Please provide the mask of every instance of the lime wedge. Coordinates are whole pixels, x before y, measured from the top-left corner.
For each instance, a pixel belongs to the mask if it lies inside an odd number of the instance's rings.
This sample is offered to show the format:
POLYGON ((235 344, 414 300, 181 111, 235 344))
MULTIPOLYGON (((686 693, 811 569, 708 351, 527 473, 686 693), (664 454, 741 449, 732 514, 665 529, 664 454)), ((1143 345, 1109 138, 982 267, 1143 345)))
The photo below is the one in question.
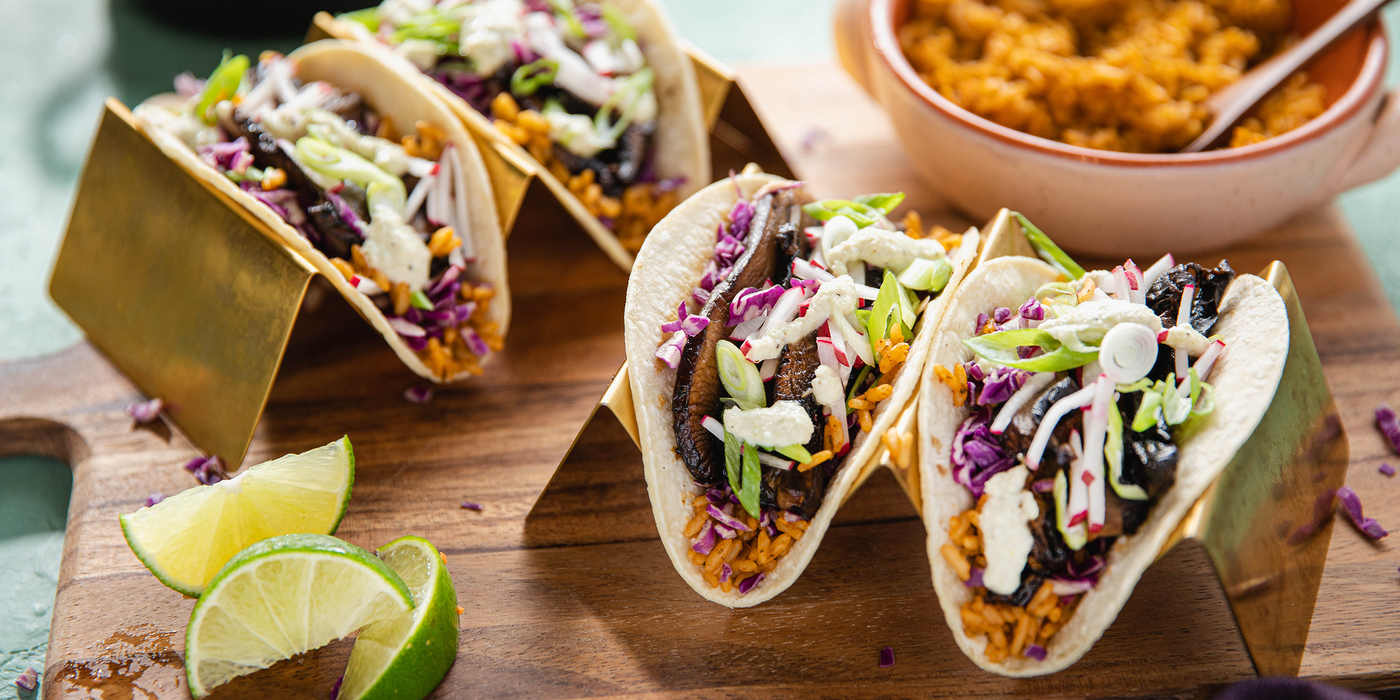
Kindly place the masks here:
POLYGON ((375 555, 331 536, 310 534, 290 534, 263 540, 240 552, 217 573, 194 607, 187 629, 185 663, 190 691, 195 698, 203 697, 218 685, 344 637, 365 626, 411 613, 413 604, 410 592, 402 579, 375 555))
POLYGON ((120 517, 122 529, 130 548, 147 568, 165 585, 189 597, 199 596, 216 573, 237 553, 256 542, 275 536, 294 533, 334 534, 349 502, 354 473, 354 455, 348 436, 327 445, 298 455, 289 455, 249 468, 228 481, 192 488, 152 506, 120 517))
POLYGON ((412 593, 416 607, 411 611, 368 626, 356 638, 338 700, 378 700, 386 698, 418 700, 430 694, 446 674, 456 659, 459 625, 456 594, 450 577, 436 548, 425 539, 408 535, 378 549, 378 554, 387 565, 400 575, 412 593))

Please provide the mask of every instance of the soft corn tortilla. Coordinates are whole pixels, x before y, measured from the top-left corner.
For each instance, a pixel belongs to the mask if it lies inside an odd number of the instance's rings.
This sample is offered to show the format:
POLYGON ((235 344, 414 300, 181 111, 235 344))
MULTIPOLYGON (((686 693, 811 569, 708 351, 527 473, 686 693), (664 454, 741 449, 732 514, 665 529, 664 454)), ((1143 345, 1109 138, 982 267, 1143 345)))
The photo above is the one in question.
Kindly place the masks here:
POLYGON ((948 540, 948 519, 976 506, 970 492, 952 478, 951 441, 969 410, 953 406, 951 390, 934 376, 933 366, 951 367, 974 357, 961 341, 973 332, 977 316, 996 307, 1017 308, 1044 283, 1062 279, 1055 270, 1041 261, 1023 257, 1004 257, 983 264, 968 275, 949 304, 934 335, 934 347, 925 367, 918 410, 920 467, 928 552, 934 586, 954 637, 962 651, 981 668, 1004 676, 1027 677, 1049 674, 1068 667, 1082 657, 1113 622, 1147 568, 1152 564, 1183 516, 1221 472, 1252 433, 1268 409, 1282 375, 1290 342, 1287 311, 1277 292, 1263 278, 1239 274, 1225 294, 1215 332, 1223 336, 1227 349, 1214 366, 1209 380, 1215 388, 1215 410, 1181 439, 1176 485, 1152 507, 1149 517, 1135 535, 1119 537, 1107 556, 1107 567, 1096 586, 1085 594, 1065 626, 1048 641, 1045 661, 1014 657, 995 665, 985 659, 986 636, 965 634, 960 609, 973 595, 939 551, 948 540))
POLYGON ((745 595, 710 587, 686 555, 691 543, 682 533, 693 512, 690 502, 700 491, 676 451, 671 402, 677 372, 653 356, 662 338, 660 325, 673 320, 680 302, 689 297, 713 255, 717 228, 737 198, 735 184, 748 196, 767 183, 784 181, 772 175, 739 175, 711 185, 678 206, 653 229, 639 253, 630 277, 625 310, 625 340, 629 375, 648 490, 661 539, 677 571, 692 588, 707 599, 732 608, 754 606, 782 592, 796 580, 812 558, 833 517, 860 474, 860 467, 874 458, 881 444, 878 437, 892 425, 913 394, 931 343, 931 330, 971 264, 977 236, 972 233, 955 252, 954 272, 942 293, 927 305, 915 330, 916 338, 904 366, 894 380, 892 396, 878 406, 870 433, 853 432, 853 449, 832 482, 822 504, 807 530, 760 585, 745 595))
MULTIPOLYGON (((448 109, 422 86, 385 64, 378 54, 353 44, 329 40, 307 45, 287 56, 298 65, 298 76, 305 81, 322 80, 341 89, 359 93, 369 105, 396 124, 411 125, 421 120, 443 129, 461 157, 464 166, 472 240, 476 259, 464 273, 466 278, 489 282, 496 290, 489 309, 489 318, 499 324, 503 336, 510 320, 510 296, 507 281, 504 246, 490 183, 475 143, 448 109)), ((370 298, 350 286, 328 257, 271 209, 204 162, 180 138, 163 127, 165 108, 182 109, 184 102, 158 96, 135 109, 135 115, 156 145, 170 158, 249 210, 325 277, 356 310, 383 336, 400 359, 415 373, 434 382, 443 383, 394 330, 370 298)), ((473 376, 465 371, 447 380, 454 381, 473 376)))
MULTIPOLYGON (((607 0, 623 14, 636 32, 638 45, 654 73, 654 83, 658 112, 653 142, 655 170, 659 178, 684 178, 677 195, 683 200, 711 181, 708 129, 695 70, 669 19, 654 0, 607 0)), ((521 148, 494 127, 491 120, 406 59, 395 54, 360 23, 348 20, 332 19, 321 24, 333 37, 363 41, 392 56, 400 70, 415 75, 441 98, 475 133, 514 150, 517 156, 534 166, 534 174, 543 182, 604 251, 621 265, 633 257, 621 244, 615 235, 602 224, 565 185, 521 148)))

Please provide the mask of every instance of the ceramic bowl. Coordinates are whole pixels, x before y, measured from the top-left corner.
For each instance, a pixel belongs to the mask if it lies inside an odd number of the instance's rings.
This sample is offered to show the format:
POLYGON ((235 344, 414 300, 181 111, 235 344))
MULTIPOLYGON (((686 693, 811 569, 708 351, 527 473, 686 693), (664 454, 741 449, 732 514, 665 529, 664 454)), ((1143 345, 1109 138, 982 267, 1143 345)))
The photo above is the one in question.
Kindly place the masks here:
MULTIPOLYGON (((1009 129, 960 108, 923 82, 902 53, 896 35, 914 0, 839 0, 836 21, 837 49, 845 69, 886 109, 910 159, 931 184, 974 220, 987 219, 1003 205, 1024 213, 1063 246, 1076 252, 1109 257, 1153 257, 1169 251, 1185 255, 1220 248, 1270 229, 1349 188, 1378 179, 1400 166, 1400 87, 1387 94, 1383 84, 1388 49, 1386 33, 1378 21, 1348 35, 1308 67, 1311 76, 1326 86, 1329 105, 1324 113, 1299 129, 1251 146, 1193 154, 1128 154, 1073 146, 1009 129)), ((1346 0, 1297 0, 1292 30, 1303 34, 1320 24, 1346 0)))

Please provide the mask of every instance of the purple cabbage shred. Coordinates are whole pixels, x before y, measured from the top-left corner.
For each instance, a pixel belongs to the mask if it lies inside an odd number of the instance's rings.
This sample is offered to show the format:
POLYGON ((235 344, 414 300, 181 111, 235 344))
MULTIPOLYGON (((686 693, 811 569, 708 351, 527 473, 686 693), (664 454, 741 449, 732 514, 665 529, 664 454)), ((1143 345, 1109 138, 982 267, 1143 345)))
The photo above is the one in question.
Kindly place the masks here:
POLYGON ((344 679, 343 675, 337 679, 332 688, 329 696, 330 700, 337 700, 344 679))
POLYGON ((406 389, 403 395, 407 401, 417 404, 427 404, 433 399, 434 393, 431 388, 415 385, 406 389))
POLYGON ((1375 410, 1376 423, 1394 450, 1400 453, 1400 420, 1394 410, 1386 404, 1383 404, 1375 410))
POLYGON ((1043 321, 1045 318, 1045 308, 1036 298, 1030 298, 1019 309, 1020 318, 1030 321, 1043 321))
POLYGON ((470 510, 476 512, 480 512, 485 508, 480 504, 473 502, 464 501, 460 503, 460 509, 470 510))
POLYGON ((30 693, 36 690, 38 686, 38 672, 31 666, 22 673, 17 676, 14 683, 18 690, 26 693, 30 693))
POLYGON ((976 588, 984 585, 983 577, 984 569, 976 567, 973 567, 968 581, 964 582, 965 587, 970 588, 976 588))
POLYGON ((1373 539, 1380 539, 1386 537, 1389 533, 1373 518, 1364 516, 1360 499, 1354 490, 1348 486, 1344 486, 1337 491, 1336 496, 1341 503, 1348 516, 1355 526, 1364 534, 1373 539))
POLYGON ((894 667, 895 663, 895 654, 892 647, 885 647, 881 649, 879 657, 879 666, 881 669, 894 667))
POLYGON ((953 439, 952 450, 953 475, 955 480, 970 490, 975 498, 980 498, 984 491, 986 482, 993 476, 1014 466, 1014 459, 1005 453, 998 438, 990 432, 991 412, 988 408, 977 408, 959 427, 953 439))
POLYGON ((756 575, 745 579, 739 583, 738 588, 740 594, 746 594, 755 588, 766 577, 765 573, 761 572, 756 575))
POLYGON ((997 367, 988 375, 980 381, 981 387, 975 398, 976 405, 995 406, 1004 403, 1018 390, 1030 376, 1029 372, 1022 370, 1006 367, 997 367))
POLYGON ((159 414, 163 409, 163 400, 157 397, 144 402, 132 404, 125 407, 125 413, 131 417, 138 423, 145 424, 156 420, 159 414))
POLYGON ((1006 307, 995 307, 992 317, 995 323, 999 325, 1007 322, 1013 317, 1013 313, 1011 309, 1006 307))
POLYGON ((1047 655, 1046 649, 1042 646, 1038 644, 1031 644, 1023 651, 1026 657, 1039 661, 1044 661, 1047 655))
POLYGON ((152 507, 162 502, 166 498, 164 494, 159 492, 153 492, 145 501, 145 507, 152 507))
POLYGON ((183 468, 192 474, 201 485, 212 485, 228 479, 230 477, 225 470, 222 460, 217 454, 206 458, 195 458, 186 463, 183 468))
POLYGON ((1379 472, 1389 477, 1395 476, 1396 469, 1388 463, 1383 462, 1378 468, 1379 472))

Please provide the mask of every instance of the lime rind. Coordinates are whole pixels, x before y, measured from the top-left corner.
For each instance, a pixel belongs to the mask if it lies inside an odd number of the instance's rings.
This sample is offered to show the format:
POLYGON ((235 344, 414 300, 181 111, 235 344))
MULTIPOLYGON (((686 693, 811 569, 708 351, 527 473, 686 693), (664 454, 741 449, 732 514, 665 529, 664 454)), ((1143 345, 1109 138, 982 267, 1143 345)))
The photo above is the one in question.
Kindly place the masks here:
POLYGON ((134 554, 163 584, 188 597, 198 597, 222 564, 250 544, 268 537, 297 532, 334 533, 347 512, 354 481, 354 452, 347 435, 323 447, 297 455, 288 455, 247 469, 228 481, 194 488, 120 518, 123 535, 134 554))
POLYGON ((416 605, 412 613, 366 627, 357 638, 339 695, 340 700, 416 700, 427 696, 439 685, 456 659, 459 625, 456 592, 438 549, 422 537, 406 536, 381 547, 377 552, 405 581, 413 592, 416 605))
POLYGON ((370 552, 328 535, 292 534, 262 540, 236 555, 214 576, 192 612, 186 635, 186 673, 191 692, 197 699, 229 679, 265 668, 278 661, 349 635, 356 629, 411 613, 414 603, 409 587, 390 567, 370 552))

